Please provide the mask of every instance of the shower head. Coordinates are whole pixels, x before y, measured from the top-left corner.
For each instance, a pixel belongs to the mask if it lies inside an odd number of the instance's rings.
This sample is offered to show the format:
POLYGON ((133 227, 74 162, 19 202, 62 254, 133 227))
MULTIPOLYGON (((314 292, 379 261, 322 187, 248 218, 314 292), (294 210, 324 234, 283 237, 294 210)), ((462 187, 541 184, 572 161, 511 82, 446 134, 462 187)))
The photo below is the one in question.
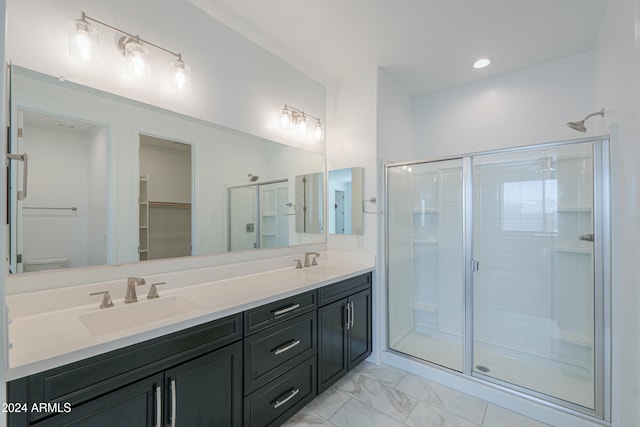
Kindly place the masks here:
POLYGON ((251 183, 256 182, 259 178, 259 176, 255 175, 254 175, 251 173, 248 174, 248 176, 251 183))
POLYGON ((594 116, 600 115, 600 116, 604 117, 604 109, 603 107, 600 111, 592 113, 586 116, 583 120, 575 122, 569 122, 568 121, 567 126, 577 131, 585 133, 587 129, 586 130, 585 124, 584 126, 585 121, 594 116))
POLYGON ((568 121, 567 126, 577 131, 585 133, 586 132, 586 128, 584 125, 584 120, 576 122, 569 122, 568 121))

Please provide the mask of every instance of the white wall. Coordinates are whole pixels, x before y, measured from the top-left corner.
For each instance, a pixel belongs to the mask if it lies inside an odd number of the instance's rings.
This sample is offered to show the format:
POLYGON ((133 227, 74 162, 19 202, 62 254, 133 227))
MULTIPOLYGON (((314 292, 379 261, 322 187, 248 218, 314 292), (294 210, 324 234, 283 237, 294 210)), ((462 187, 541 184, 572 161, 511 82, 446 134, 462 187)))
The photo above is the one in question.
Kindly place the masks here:
MULTIPOLYGON (((414 126, 415 153, 417 158, 430 158, 576 138, 585 136, 566 127, 566 122, 579 120, 601 107, 595 108, 593 90, 595 83, 594 53, 585 53, 446 91, 430 96, 415 99, 413 118, 414 126)), ((601 131, 597 117, 587 123, 588 135, 598 135, 601 131)))
POLYGON ((107 157, 109 144, 108 143, 108 130, 103 127, 95 127, 91 137, 92 142, 90 146, 89 160, 88 205, 88 253, 87 253, 89 265, 101 265, 107 262, 107 197, 108 191, 107 186, 108 166, 107 157))
POLYGON ((640 254, 638 243, 640 239, 640 170, 637 165, 640 158, 639 130, 640 116, 640 47, 637 30, 640 19, 640 2, 636 0, 613 0, 610 4, 597 41, 595 97, 597 107, 604 106, 607 110, 603 125, 603 131, 612 134, 612 221, 613 333, 612 337, 613 351, 613 426, 640 426, 640 371, 638 363, 640 356, 640 317, 637 310, 640 305, 640 293, 637 288, 640 281, 640 254))

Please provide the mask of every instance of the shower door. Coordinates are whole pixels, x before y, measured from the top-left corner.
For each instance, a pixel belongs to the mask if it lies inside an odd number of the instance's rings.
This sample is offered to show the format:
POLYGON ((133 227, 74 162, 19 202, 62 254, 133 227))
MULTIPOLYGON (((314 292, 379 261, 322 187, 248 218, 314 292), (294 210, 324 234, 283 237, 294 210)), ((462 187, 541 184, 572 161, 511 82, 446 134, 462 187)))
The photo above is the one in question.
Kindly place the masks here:
POLYGON ((473 275, 473 374, 595 411, 596 371, 596 313, 594 296, 599 294, 594 277, 594 193, 593 144, 586 143, 476 156, 473 160, 473 275))
POLYGON ((526 395, 606 420, 611 416, 606 397, 610 392, 609 372, 605 367, 611 351, 606 339, 610 325, 609 300, 610 253, 608 185, 608 143, 605 138, 574 141, 474 154, 463 158, 395 164, 386 166, 386 229, 388 345, 390 349, 526 395))
POLYGON ((464 283, 462 159, 397 166, 387 168, 388 208, 388 275, 389 345, 391 349, 423 359, 457 371, 463 371, 463 355, 464 283))

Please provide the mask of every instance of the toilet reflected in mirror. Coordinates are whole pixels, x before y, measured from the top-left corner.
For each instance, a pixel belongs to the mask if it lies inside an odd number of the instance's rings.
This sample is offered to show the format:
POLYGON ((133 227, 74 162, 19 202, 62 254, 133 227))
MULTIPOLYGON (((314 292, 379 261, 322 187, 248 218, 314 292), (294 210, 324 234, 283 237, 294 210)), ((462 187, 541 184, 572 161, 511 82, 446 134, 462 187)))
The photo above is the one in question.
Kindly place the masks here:
POLYGON ((363 167, 355 167, 353 168, 335 170, 329 172, 328 199, 329 230, 330 234, 346 234, 363 235, 363 167))

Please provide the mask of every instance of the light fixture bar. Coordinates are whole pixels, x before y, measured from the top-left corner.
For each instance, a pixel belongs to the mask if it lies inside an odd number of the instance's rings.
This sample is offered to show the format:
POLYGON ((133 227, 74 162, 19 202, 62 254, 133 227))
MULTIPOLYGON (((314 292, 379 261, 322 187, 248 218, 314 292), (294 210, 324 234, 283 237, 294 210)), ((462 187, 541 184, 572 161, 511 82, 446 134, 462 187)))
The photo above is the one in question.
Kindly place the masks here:
POLYGON ((316 140, 321 140, 323 132, 322 129, 322 124, 320 118, 314 116, 296 108, 285 104, 282 110, 282 125, 285 129, 291 124, 296 125, 302 135, 307 135, 308 127, 307 122, 307 118, 315 120, 315 129, 313 133, 316 140))
POLYGON ((319 122, 320 120, 319 118, 312 115, 301 110, 295 108, 286 104, 285 105, 283 110, 287 110, 298 114, 299 115, 311 118, 319 122))
POLYGON ((118 28, 96 19, 89 16, 84 12, 81 12, 81 20, 94 22, 95 23, 112 30, 138 42, 151 46, 175 57, 179 60, 183 60, 182 59, 181 53, 176 53, 158 45, 141 38, 137 35, 134 35, 118 28))

